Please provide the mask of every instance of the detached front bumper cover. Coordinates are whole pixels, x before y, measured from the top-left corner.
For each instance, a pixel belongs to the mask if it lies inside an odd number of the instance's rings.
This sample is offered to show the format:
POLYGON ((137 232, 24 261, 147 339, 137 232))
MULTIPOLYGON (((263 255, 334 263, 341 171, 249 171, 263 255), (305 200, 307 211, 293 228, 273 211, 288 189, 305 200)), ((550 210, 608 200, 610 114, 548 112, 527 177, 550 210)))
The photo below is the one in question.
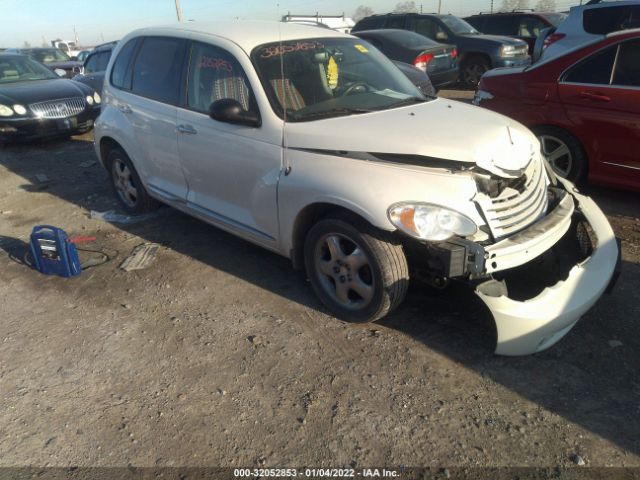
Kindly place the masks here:
POLYGON ((577 211, 581 212, 597 237, 597 244, 590 257, 572 267, 566 279, 544 289, 539 295, 524 301, 516 301, 500 293, 488 291, 482 292, 480 287, 475 292, 490 310, 494 318, 497 330, 497 339, 496 354, 513 356, 531 354, 547 349, 561 339, 594 304, 607 288, 615 271, 619 253, 619 247, 612 229, 603 213, 592 199, 576 192, 572 184, 561 180, 567 190, 571 192, 578 206, 577 211))

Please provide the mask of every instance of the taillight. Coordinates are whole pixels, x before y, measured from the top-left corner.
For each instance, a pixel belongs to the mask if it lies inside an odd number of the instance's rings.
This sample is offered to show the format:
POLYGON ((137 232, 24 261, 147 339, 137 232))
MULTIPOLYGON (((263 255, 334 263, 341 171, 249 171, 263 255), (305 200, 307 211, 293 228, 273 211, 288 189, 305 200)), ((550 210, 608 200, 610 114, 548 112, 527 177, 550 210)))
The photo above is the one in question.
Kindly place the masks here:
POLYGON ((547 48, 548 47, 552 44, 562 39, 567 35, 565 34, 559 33, 555 33, 550 35, 544 40, 543 45, 543 49, 547 48))
POLYGON ((417 57, 414 61, 413 63, 416 67, 426 71, 428 64, 434 57, 434 55, 429 53, 425 53, 427 54, 422 54, 417 57))
POLYGON ((453 58, 457 58, 458 54, 457 49, 453 49, 451 52, 451 57, 453 58))

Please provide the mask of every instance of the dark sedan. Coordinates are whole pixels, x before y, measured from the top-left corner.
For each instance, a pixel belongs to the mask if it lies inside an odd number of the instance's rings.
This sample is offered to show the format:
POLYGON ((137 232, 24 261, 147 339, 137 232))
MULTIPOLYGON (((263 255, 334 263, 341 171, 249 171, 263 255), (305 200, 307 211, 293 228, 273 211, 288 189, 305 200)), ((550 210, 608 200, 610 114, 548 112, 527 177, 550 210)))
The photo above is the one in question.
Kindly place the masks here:
POLYGON ((61 137, 84 133, 92 129, 95 120, 99 114, 101 99, 98 93, 89 87, 71 80, 60 78, 42 65, 24 56, 1 53, 0 58, 0 142, 48 137, 61 137))
POLYGON ((370 43, 381 51, 390 59, 414 65, 427 73, 434 87, 439 89, 456 82, 458 78, 458 72, 457 51, 455 46, 438 43, 414 32, 398 29, 381 29, 360 31, 353 34, 370 43))
POLYGON ((55 48, 12 48, 6 50, 5 53, 12 53, 21 55, 25 55, 35 61, 43 64, 52 71, 63 70, 67 78, 72 78, 77 74, 82 72, 82 63, 72 60, 66 53, 59 49, 55 48))

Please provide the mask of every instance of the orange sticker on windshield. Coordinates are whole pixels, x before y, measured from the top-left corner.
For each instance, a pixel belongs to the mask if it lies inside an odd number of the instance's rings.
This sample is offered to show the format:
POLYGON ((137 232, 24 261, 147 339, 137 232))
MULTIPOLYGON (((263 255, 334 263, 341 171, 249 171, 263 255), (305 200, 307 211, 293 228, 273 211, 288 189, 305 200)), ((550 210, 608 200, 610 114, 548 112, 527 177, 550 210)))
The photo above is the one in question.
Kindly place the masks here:
POLYGON ((368 53, 368 49, 362 45, 360 44, 355 44, 354 47, 359 51, 362 53, 368 53))

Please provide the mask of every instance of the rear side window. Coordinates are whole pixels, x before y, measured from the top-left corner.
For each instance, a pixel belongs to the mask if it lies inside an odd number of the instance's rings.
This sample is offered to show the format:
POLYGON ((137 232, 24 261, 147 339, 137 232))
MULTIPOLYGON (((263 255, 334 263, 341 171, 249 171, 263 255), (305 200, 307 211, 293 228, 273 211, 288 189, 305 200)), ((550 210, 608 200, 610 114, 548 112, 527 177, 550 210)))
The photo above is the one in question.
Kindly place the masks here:
POLYGON ((538 37, 543 29, 547 28, 548 26, 544 21, 536 17, 531 16, 527 16, 520 19, 517 25, 517 36, 524 37, 538 37))
POLYGON ((509 15, 502 15, 486 18, 482 32, 487 34, 502 35, 517 35, 516 17, 509 15))
POLYGON ((92 54, 87 60, 85 67, 85 73, 101 72, 105 71, 109 61, 111 55, 111 51, 104 51, 92 54))
POLYGON ((97 69, 98 61, 99 54, 92 54, 94 55, 90 55, 86 61, 85 66, 85 73, 92 73, 98 71, 97 69))
POLYGON ((390 17, 387 24, 386 28, 393 29, 403 29, 405 24, 405 17, 401 16, 396 16, 394 17, 390 17))
POLYGON ((610 47, 592 56, 573 67, 565 76, 564 81, 572 83, 577 83, 603 85, 608 85, 611 79, 611 75, 616 55, 617 47, 610 47))
POLYGON ((359 30, 366 30, 383 28, 385 21, 384 17, 371 17, 360 20, 357 24, 355 28, 354 26, 354 31, 359 30))
POLYGON ((640 41, 636 40, 621 44, 617 59, 613 81, 613 85, 640 87, 640 41))
POLYGON ((584 29, 587 33, 599 35, 605 35, 612 32, 640 27, 640 5, 629 5, 625 6, 614 6, 603 8, 595 8, 583 11, 583 23, 584 29))
POLYGON ((176 105, 178 104, 180 89, 180 82, 184 57, 185 41, 177 38, 155 37, 145 37, 136 57, 133 69, 132 88, 133 93, 165 103, 176 105))
POLYGON ((120 51, 112 69, 111 76, 111 84, 120 89, 130 90, 131 84, 131 70, 129 67, 131 63, 132 57, 136 49, 139 39, 136 38, 129 41, 120 51))

